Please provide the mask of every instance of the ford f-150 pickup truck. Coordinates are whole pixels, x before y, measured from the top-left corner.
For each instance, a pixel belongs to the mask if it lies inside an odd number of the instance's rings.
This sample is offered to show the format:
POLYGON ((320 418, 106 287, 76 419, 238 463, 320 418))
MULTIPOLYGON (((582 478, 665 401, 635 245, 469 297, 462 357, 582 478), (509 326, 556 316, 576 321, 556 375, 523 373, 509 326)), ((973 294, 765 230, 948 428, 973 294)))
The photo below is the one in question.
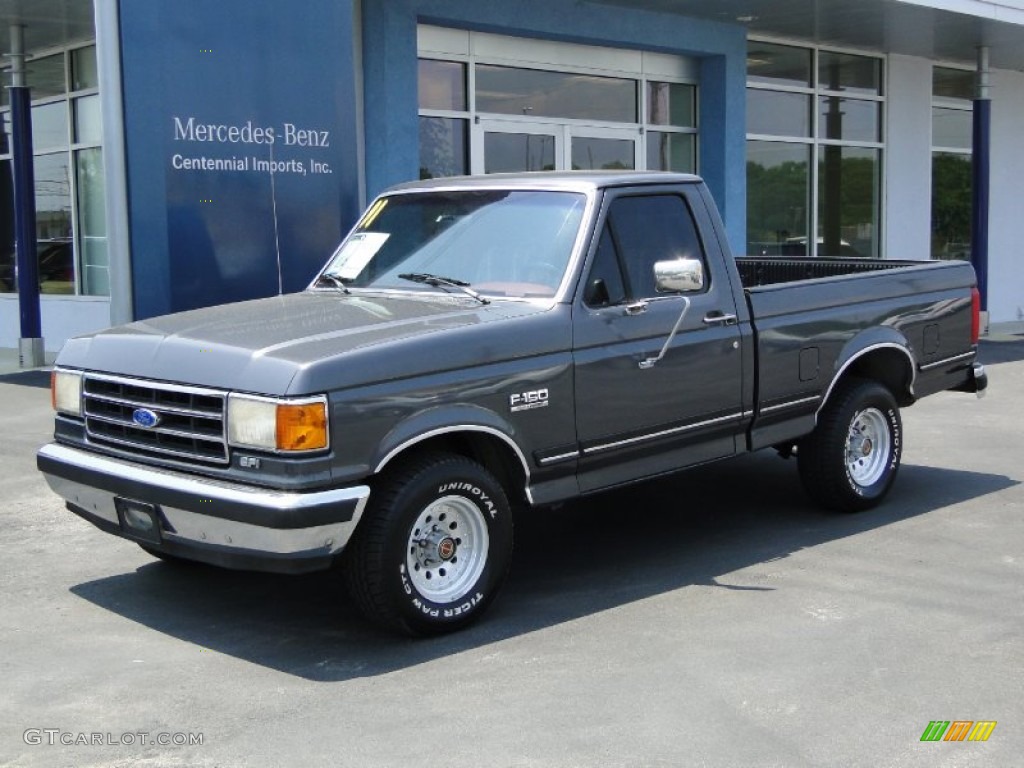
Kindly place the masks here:
POLYGON ((236 568, 302 573, 339 564, 356 603, 372 620, 414 635, 456 630, 477 618, 496 597, 511 559, 515 509, 559 502, 765 447, 795 457, 807 494, 827 507, 854 512, 879 504, 896 478, 903 442, 900 409, 943 389, 982 393, 988 381, 976 358, 980 305, 970 264, 785 258, 733 258, 711 195, 697 176, 655 173, 546 173, 418 182, 393 188, 375 200, 306 291, 148 319, 68 341, 53 368, 54 441, 38 451, 38 467, 72 512, 166 560, 195 560, 236 568))

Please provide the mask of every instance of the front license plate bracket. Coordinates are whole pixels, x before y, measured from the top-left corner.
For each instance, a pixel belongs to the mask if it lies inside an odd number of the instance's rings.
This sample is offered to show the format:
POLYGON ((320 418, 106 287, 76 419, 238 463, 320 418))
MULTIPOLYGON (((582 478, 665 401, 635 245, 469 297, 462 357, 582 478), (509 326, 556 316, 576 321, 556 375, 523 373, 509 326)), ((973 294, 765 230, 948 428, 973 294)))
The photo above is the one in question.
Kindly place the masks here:
POLYGON ((114 501, 121 531, 128 537, 140 541, 158 545, 162 543, 162 516, 157 505, 119 497, 115 497, 114 501))

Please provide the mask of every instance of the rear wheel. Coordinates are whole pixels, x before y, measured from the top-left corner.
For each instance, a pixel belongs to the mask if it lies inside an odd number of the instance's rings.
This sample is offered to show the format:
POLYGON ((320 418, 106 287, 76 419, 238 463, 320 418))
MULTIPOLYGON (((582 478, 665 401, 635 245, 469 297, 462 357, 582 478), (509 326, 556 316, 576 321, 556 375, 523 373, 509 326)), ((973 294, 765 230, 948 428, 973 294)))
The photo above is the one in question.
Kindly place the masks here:
POLYGON ((854 512, 868 509, 880 503, 890 489, 899 468, 902 448, 902 424, 898 406, 891 392, 877 382, 851 378, 837 389, 820 415, 816 429, 798 445, 798 464, 802 482, 809 495, 824 506, 841 511, 854 512))
POLYGON ((491 604, 505 578, 512 551, 512 518, 509 504, 501 484, 484 467, 465 457, 448 454, 429 454, 413 460, 382 478, 371 496, 370 505, 345 556, 345 572, 350 593, 363 612, 374 622, 414 635, 438 634, 457 630, 476 620, 491 604))

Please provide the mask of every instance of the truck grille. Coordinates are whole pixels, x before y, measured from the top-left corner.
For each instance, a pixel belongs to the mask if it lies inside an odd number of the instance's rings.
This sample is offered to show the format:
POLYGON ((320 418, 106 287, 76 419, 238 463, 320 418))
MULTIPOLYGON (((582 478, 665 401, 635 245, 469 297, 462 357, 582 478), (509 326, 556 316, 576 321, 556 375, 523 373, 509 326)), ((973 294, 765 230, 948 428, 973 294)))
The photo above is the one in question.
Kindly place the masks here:
POLYGON ((155 457, 171 457, 211 464, 227 464, 229 460, 225 429, 226 393, 213 390, 88 373, 83 382, 83 403, 87 435, 92 442, 155 457), (150 426, 143 426, 147 421, 155 423, 150 426))

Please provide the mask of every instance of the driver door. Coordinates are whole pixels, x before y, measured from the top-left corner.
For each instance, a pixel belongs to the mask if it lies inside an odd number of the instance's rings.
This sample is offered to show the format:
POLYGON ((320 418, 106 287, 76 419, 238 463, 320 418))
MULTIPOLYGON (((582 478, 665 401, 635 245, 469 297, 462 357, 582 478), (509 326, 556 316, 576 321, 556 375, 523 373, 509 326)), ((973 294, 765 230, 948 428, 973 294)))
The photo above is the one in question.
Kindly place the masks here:
POLYGON ((709 264, 690 207, 703 205, 695 189, 692 201, 686 188, 673 187, 663 192, 635 194, 626 189, 609 191, 604 203, 598 238, 590 257, 583 290, 574 309, 574 356, 580 489, 586 492, 734 454, 743 427, 741 341, 733 297, 724 275, 709 264), (654 278, 654 262, 690 257, 704 261, 704 290, 688 295, 689 308, 665 357, 649 368, 640 364, 659 353, 683 311, 686 299, 679 295, 658 294, 654 278))

